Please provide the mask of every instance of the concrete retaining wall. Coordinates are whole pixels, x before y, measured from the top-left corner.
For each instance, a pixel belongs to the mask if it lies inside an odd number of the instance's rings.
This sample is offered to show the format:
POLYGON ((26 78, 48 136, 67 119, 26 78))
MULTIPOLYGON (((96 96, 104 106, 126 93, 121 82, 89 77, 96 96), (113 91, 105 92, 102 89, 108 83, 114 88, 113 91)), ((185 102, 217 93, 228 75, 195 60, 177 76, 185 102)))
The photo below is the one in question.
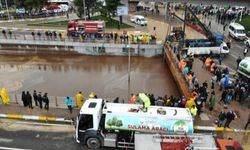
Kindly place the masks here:
POLYGON ((164 58, 169 67, 170 70, 179 89, 182 94, 183 95, 188 98, 191 96, 191 91, 189 90, 189 86, 185 79, 183 74, 182 73, 179 68, 179 62, 176 56, 173 52, 169 45, 166 45, 164 48, 164 58))
POLYGON ((87 43, 64 41, 60 41, 28 40, 6 39, 0 39, 0 43, 2 51, 3 50, 7 50, 3 47, 6 46, 12 46, 12 49, 15 50, 15 45, 17 48, 17 50, 23 50, 21 51, 29 50, 29 52, 33 50, 36 51, 43 51, 41 50, 48 51, 59 51, 63 49, 67 51, 72 51, 84 54, 91 55, 118 55, 122 56, 128 54, 128 49, 130 49, 131 53, 131 55, 135 55, 139 56, 150 57, 160 55, 164 54, 163 53, 163 48, 162 44, 149 45, 143 44, 132 44, 128 45, 124 44, 106 43, 93 43, 89 42, 87 43), (44 46, 50 47, 46 49, 45 50, 44 48, 44 46))

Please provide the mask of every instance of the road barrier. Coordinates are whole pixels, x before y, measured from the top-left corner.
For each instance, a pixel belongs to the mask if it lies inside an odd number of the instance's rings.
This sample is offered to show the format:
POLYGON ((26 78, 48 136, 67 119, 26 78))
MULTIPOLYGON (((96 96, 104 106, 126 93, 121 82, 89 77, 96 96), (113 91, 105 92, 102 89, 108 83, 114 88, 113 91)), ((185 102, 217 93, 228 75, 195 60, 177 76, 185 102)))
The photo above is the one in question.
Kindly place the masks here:
POLYGON ((19 31, 41 31, 46 32, 44 31, 49 31, 53 32, 53 31, 57 32, 61 32, 65 33, 68 31, 64 30, 56 29, 42 28, 39 29, 35 28, 22 28, 8 27, 0 27, 0 30, 4 30, 19 31))
POLYGON ((55 122, 67 123, 71 123, 74 121, 63 118, 50 117, 42 116, 25 115, 13 114, 0 114, 0 118, 15 119, 30 120, 39 121, 43 121, 50 122, 48 121, 55 122))
POLYGON ((195 130, 204 131, 220 132, 237 132, 250 133, 250 130, 238 129, 228 128, 220 127, 206 126, 194 126, 194 128, 195 130))

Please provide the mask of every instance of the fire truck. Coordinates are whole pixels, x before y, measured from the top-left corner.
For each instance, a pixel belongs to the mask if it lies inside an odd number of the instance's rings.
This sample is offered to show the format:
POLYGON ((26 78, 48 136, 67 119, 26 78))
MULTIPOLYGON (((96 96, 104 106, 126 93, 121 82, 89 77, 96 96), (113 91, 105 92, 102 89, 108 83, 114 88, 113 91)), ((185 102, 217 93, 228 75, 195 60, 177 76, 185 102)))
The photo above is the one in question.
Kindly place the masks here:
POLYGON ((99 38, 103 36, 104 35, 105 27, 105 22, 103 21, 86 21, 74 20, 69 22, 67 30, 68 34, 68 35, 75 36, 84 35, 90 37, 94 37, 99 38))

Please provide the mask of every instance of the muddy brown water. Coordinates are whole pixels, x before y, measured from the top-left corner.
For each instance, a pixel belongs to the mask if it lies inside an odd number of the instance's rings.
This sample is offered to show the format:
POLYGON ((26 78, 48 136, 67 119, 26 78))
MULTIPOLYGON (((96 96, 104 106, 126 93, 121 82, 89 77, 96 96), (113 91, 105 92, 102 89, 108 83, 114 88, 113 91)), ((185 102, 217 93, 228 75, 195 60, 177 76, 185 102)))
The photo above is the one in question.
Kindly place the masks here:
MULTIPOLYGON (((14 92, 20 94, 23 90, 47 92, 52 96, 73 96, 77 92, 81 90, 86 97, 92 90, 100 97, 106 97, 113 98, 117 97, 124 98, 127 102, 128 90, 128 57, 110 56, 92 56, 67 54, 67 55, 58 54, 50 55, 52 54, 26 55, 15 55, 0 55, 0 87, 6 87, 9 92, 14 92)), ((131 80, 130 85, 131 89, 131 93, 136 93, 143 92, 152 93, 156 96, 164 96, 165 94, 172 95, 180 95, 179 91, 169 70, 161 57, 143 58, 145 57, 131 57, 131 80)))

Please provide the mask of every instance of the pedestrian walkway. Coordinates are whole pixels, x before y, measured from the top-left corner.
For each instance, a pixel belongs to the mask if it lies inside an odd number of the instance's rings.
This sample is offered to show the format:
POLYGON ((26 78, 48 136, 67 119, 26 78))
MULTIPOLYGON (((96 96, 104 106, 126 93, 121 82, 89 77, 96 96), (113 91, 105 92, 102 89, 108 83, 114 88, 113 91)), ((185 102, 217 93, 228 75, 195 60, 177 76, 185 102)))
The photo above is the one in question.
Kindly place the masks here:
MULTIPOLYGON (((41 109, 37 107, 32 108, 34 109, 28 109, 30 108, 21 106, 18 104, 11 103, 7 105, 0 105, 0 114, 8 114, 9 115, 4 118, 21 119, 26 119, 21 116, 29 115, 28 116, 38 116, 40 117, 36 119, 42 121, 54 121, 55 118, 63 118, 66 120, 74 119, 79 113, 79 109, 73 109, 73 111, 71 115, 69 111, 70 110, 63 108, 49 108, 49 110, 41 109), (46 120, 46 117, 50 117, 48 118, 46 120)), ((33 117, 29 117, 31 118, 33 117)), ((1 118, 1 115, 0 116, 1 118)))

